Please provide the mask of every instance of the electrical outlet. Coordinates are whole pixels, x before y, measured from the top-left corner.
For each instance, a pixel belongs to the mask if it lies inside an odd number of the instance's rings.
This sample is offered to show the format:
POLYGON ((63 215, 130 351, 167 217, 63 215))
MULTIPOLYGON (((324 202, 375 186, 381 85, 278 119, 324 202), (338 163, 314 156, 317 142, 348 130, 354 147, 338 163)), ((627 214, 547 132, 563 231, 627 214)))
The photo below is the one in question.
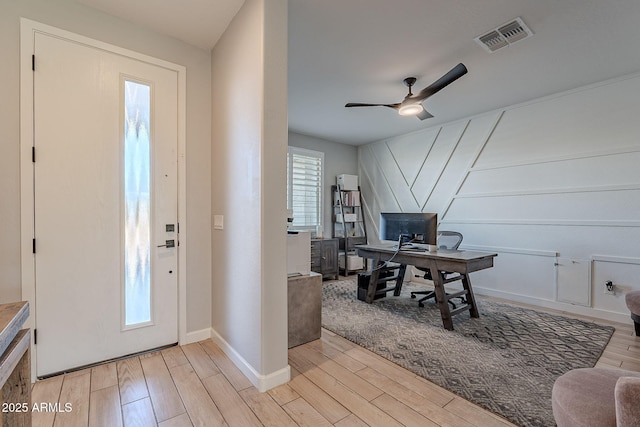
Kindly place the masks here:
POLYGON ((614 295, 616 294, 615 290, 615 286, 612 281, 609 281, 609 280, 605 282, 604 293, 606 295, 614 295))

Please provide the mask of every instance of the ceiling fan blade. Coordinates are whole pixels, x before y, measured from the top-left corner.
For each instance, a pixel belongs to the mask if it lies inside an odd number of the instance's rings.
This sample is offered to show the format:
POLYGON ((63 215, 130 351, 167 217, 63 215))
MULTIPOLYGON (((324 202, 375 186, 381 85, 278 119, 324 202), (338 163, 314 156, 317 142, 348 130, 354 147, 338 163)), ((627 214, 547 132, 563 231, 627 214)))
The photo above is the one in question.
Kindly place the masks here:
POLYGON ((464 64, 460 63, 444 75, 439 79, 421 91, 416 95, 409 98, 414 102, 421 102, 444 88, 467 73, 468 71, 464 64))
POLYGON ((420 120, 423 120, 434 117, 434 116, 427 111, 425 110, 424 110, 416 115, 420 120))
POLYGON ((382 106, 385 104, 377 104, 359 103, 348 103, 344 106, 347 107, 369 107, 378 106, 382 106))
POLYGON ((400 103, 392 104, 378 104, 358 103, 348 103, 344 106, 347 107, 371 107, 380 106, 387 107, 395 109, 399 108, 401 104, 400 103))

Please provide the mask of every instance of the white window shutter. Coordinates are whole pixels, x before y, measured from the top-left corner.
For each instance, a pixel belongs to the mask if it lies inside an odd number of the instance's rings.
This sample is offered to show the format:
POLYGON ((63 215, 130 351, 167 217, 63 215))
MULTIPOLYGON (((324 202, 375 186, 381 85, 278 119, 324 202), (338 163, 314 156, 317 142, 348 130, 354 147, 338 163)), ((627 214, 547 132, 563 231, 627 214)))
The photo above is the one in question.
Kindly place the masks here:
POLYGON ((318 226, 322 227, 322 186, 324 153, 290 147, 288 154, 288 177, 287 181, 288 193, 288 207, 293 210, 293 229, 315 230, 318 226))

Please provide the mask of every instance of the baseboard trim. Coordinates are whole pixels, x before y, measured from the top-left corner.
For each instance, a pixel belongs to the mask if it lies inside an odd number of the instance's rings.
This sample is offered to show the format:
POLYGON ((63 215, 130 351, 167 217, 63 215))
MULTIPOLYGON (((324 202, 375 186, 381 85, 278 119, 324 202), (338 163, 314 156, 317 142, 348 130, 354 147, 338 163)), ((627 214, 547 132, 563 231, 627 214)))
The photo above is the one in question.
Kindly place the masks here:
POLYGON ((260 392, 265 392, 275 387, 289 382, 291 377, 290 366, 288 365, 284 368, 266 375, 261 374, 256 371, 253 366, 246 361, 237 351, 212 328, 210 331, 211 338, 258 390, 260 392))
POLYGON ((482 295, 509 300, 534 306, 562 311, 570 315, 572 314, 592 317, 594 318, 626 324, 631 324, 629 314, 618 313, 595 308, 576 305, 538 298, 520 295, 512 293, 474 286, 474 293, 478 295, 482 295))
POLYGON ((205 340, 211 338, 211 332, 212 332, 211 328, 206 328, 197 331, 187 332, 186 336, 186 340, 183 344, 182 342, 181 345, 185 345, 205 340))

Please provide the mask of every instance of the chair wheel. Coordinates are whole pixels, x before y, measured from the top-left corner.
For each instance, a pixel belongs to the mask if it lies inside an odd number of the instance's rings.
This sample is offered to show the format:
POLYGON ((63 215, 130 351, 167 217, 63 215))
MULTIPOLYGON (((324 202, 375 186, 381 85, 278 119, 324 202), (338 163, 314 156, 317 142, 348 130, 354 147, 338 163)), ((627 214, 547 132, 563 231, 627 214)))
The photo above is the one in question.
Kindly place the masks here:
POLYGON ((413 294, 411 294, 411 299, 415 299, 417 297, 413 294))
POLYGON ((419 304, 419 307, 424 307, 424 304, 421 302, 419 302, 418 306, 419 304))

